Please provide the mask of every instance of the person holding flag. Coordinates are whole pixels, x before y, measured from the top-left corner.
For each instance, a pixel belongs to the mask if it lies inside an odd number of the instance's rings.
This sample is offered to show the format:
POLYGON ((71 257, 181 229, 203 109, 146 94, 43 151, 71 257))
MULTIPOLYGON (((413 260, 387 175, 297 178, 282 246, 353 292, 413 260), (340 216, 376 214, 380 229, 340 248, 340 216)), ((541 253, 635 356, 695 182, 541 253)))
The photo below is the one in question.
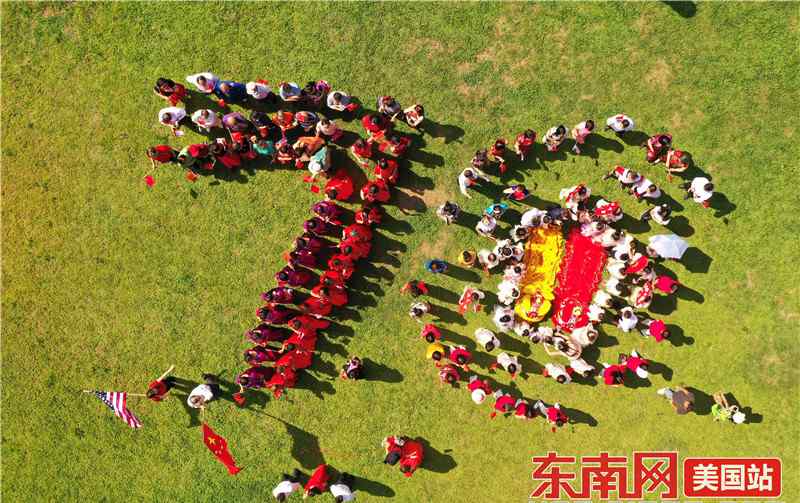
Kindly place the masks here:
POLYGON ((278 502, 282 502, 286 501, 287 497, 294 492, 299 490, 301 486, 299 480, 301 473, 299 469, 295 469, 291 476, 284 473, 281 480, 272 491, 272 495, 278 502))
POLYGON ((313 472, 309 480, 304 487, 304 492, 303 497, 304 499, 310 496, 321 494, 327 490, 329 475, 327 469, 329 468, 324 464, 320 464, 313 472))

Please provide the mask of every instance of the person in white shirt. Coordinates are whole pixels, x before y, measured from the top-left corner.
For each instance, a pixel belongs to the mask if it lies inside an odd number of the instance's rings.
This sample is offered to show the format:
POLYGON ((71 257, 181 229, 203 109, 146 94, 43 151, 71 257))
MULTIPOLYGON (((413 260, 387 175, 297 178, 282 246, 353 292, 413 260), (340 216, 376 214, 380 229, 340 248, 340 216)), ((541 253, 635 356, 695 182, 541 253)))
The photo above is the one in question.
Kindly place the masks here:
POLYGON ((279 86, 279 94, 282 100, 289 102, 295 102, 301 100, 301 88, 297 83, 293 82, 282 82, 279 86))
POLYGON ((507 306, 513 305, 520 296, 520 291, 515 282, 505 280, 498 285, 498 292, 497 296, 500 303, 507 306))
POLYGON ((538 326, 535 330, 531 332, 530 339, 532 343, 539 343, 543 341, 552 340, 554 335, 554 331, 552 327, 542 326, 538 326))
POLYGON ((187 404, 192 408, 204 408, 206 404, 213 400, 219 393, 219 383, 217 377, 211 374, 204 374, 203 377, 205 382, 195 387, 189 394, 187 400, 187 404))
POLYGON ((605 309, 600 305, 595 303, 591 303, 587 310, 587 317, 591 323, 599 323, 603 321, 605 314, 605 309))
POLYGON ((268 100, 273 103, 277 101, 276 97, 271 88, 266 82, 261 80, 257 81, 246 82, 246 91, 249 96, 258 101, 263 101, 268 100))
POLYGON ((221 127, 221 119, 218 114, 209 109, 201 109, 196 111, 192 114, 191 119, 197 126, 201 130, 208 132, 215 127, 221 127))
POLYGON ((581 327, 575 328, 569 336, 573 342, 583 348, 593 345, 599 336, 599 334, 591 322, 581 327))
POLYGON ((584 144, 587 138, 595 128, 595 124, 593 120, 589 119, 578 124, 572 129, 571 134, 575 142, 572 149, 575 154, 581 154, 580 145, 584 144))
POLYGON ((354 501, 355 499, 352 488, 354 483, 354 477, 347 473, 342 473, 334 484, 330 485, 329 490, 334 497, 336 502, 338 503, 354 501))
POLYGON ((497 240, 493 251, 498 257, 499 261, 505 261, 513 257, 512 242, 510 239, 504 239, 502 240, 497 240))
POLYGON ((541 224, 543 218, 547 216, 547 211, 539 209, 534 207, 526 211, 522 215, 520 221, 521 226, 530 228, 537 227, 541 224))
POLYGON ((177 136, 177 132, 180 127, 180 123, 186 118, 187 114, 185 109, 177 107, 167 107, 160 110, 158 114, 158 119, 161 124, 170 126, 172 132, 177 136))
POLYGON ((620 280, 613 278, 609 278, 606 282, 604 287, 606 291, 612 295, 619 297, 623 297, 627 296, 629 292, 626 286, 620 282, 620 280))
POLYGON ((707 209, 710 205, 710 200, 713 195, 714 187, 709 178, 703 177, 695 177, 690 183, 681 185, 681 188, 687 189, 687 194, 684 199, 692 198, 694 202, 700 204, 707 209))
POLYGON ((526 339, 530 338, 531 334, 533 330, 531 326, 528 322, 524 321, 517 321, 514 325, 513 330, 517 335, 521 337, 526 339))
POLYGON ((494 309, 492 319, 499 331, 506 333, 514 329, 514 309, 503 306, 496 305, 494 309))
POLYGON ((578 185, 562 189, 559 194, 559 199, 565 200, 565 207, 574 213, 577 213, 579 207, 583 202, 588 200, 591 194, 591 189, 583 184, 578 185))
POLYGON ((431 306, 428 302, 424 301, 420 301, 412 304, 409 311, 409 316, 417 322, 422 323, 422 317, 430 312, 431 306))
POLYGON ((624 114, 618 114, 608 118, 606 122, 606 130, 613 130, 620 138, 628 131, 633 130, 635 124, 632 118, 624 114))
POLYGON ((622 187, 627 187, 639 181, 642 177, 640 174, 625 167, 617 164, 610 172, 603 176, 603 180, 614 178, 616 178, 622 187))
POLYGON ((510 233, 512 239, 517 243, 526 241, 530 234, 530 232, 528 228, 524 226, 520 225, 515 225, 512 229, 510 233))
POLYGON ((524 248, 521 244, 517 243, 512 245, 511 246, 512 252, 514 260, 520 262, 523 260, 525 252, 524 248))
POLYGON ((209 94, 213 92, 219 80, 217 76, 210 72, 205 72, 187 76, 186 81, 195 86, 199 92, 209 94))
POLYGON ((417 129, 424 120, 424 107, 420 104, 416 104, 403 110, 403 114, 406 122, 411 128, 417 129))
POLYGON ((559 125, 550 128, 543 137, 543 142, 549 152, 556 152, 567 136, 567 128, 563 125, 559 125))
POLYGON ((500 342, 493 332, 487 329, 483 328, 479 328, 475 330, 474 335, 476 340, 487 352, 491 352, 494 349, 500 347, 500 342))
POLYGON ((512 281, 517 282, 521 279, 525 272, 525 264, 515 264, 509 266, 504 269, 503 276, 504 279, 512 281))
POLYGON ((279 502, 284 502, 290 494, 296 491, 299 491, 301 487, 299 479, 301 472, 296 468, 291 476, 284 473, 281 480, 272 491, 273 497, 279 502))
POLYGON ((593 222, 581 224, 580 232, 583 236, 592 238, 598 236, 605 231, 607 227, 605 223, 601 221, 591 221, 593 222))
POLYGON ((627 333, 635 329, 638 324, 638 318, 635 314, 632 308, 628 306, 620 310, 617 326, 624 332, 627 333))
POLYGON ((630 192, 637 199, 645 198, 654 200, 660 198, 662 194, 660 189, 651 181, 648 179, 643 177, 631 187, 630 192))
POLYGON ((667 226, 671 220, 671 209, 668 204, 665 203, 654 207, 644 212, 641 217, 642 221, 646 222, 652 219, 660 225, 667 226))
POLYGON ((326 101, 328 108, 336 111, 343 112, 346 110, 351 103, 351 97, 345 93, 341 91, 333 91, 328 94, 326 101))
POLYGON ((548 363, 544 366, 545 377, 551 377, 561 384, 566 384, 571 383, 572 379, 570 374, 564 366, 560 364, 548 363))
POLYGON ((466 190, 480 180, 489 181, 489 179, 487 175, 479 169, 473 167, 462 170, 458 177, 458 182, 461 193, 470 199, 471 197, 466 190))
POLYGON ((601 198, 596 202, 594 214, 596 218, 607 223, 613 222, 617 222, 624 217, 624 213, 618 202, 609 202, 601 198))
POLYGON ((592 239, 597 243, 598 243, 605 248, 611 248, 621 243, 624 236, 624 231, 608 227, 601 233, 592 239))
POLYGON ((501 352, 497 357, 496 362, 490 365, 489 370, 495 370, 499 367, 501 367, 510 374, 512 379, 516 378, 516 373, 521 372, 521 367, 516 356, 512 356, 505 352, 501 352))
POLYGON ((581 357, 570 361, 570 366, 574 371, 580 375, 585 378, 589 377, 595 372, 596 368, 585 361, 581 357))
POLYGON ((619 280, 623 280, 626 276, 625 271, 628 267, 626 262, 617 260, 612 258, 609 261, 606 268, 609 274, 613 277, 619 280))
POLYGON ((492 269, 499 265, 499 260, 497 255, 493 251, 485 249, 480 249, 477 254, 478 261, 488 276, 490 273, 490 269, 492 269))
POLYGON ((480 219, 475 228, 476 232, 480 235, 487 238, 494 239, 494 232, 497 226, 497 222, 495 218, 491 216, 487 215, 482 215, 484 216, 480 219))

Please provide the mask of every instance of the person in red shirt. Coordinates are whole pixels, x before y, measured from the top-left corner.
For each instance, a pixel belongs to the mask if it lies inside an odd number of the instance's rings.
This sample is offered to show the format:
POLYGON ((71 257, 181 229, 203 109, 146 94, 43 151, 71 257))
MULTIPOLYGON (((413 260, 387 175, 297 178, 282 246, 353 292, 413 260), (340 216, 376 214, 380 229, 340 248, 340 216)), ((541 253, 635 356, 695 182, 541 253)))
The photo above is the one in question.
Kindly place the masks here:
POLYGON ((477 404, 482 404, 486 396, 492 394, 493 392, 489 383, 487 380, 482 380, 476 375, 470 376, 467 388, 471 395, 472 400, 477 404))
POLYGON ((672 135, 668 133, 660 133, 649 138, 642 146, 646 148, 646 160, 650 163, 655 163, 662 155, 666 154, 672 143, 672 135))
POLYGON ((354 223, 344 228, 342 235, 342 239, 354 239, 361 242, 370 242, 372 239, 373 231, 369 226, 359 223, 354 223))
POLYGON ((448 355, 448 359, 455 364, 462 368, 465 372, 469 372, 469 368, 468 365, 472 357, 471 352, 468 351, 465 346, 454 346, 450 345, 450 351, 448 355))
POLYGON ((383 213, 379 205, 365 204, 355 213, 354 218, 356 223, 369 226, 380 224, 383 217, 383 213))
POLYGON ((491 147, 489 152, 492 157, 494 161, 499 163, 499 168, 500 174, 504 174, 507 169, 507 162, 506 158, 508 155, 507 143, 505 139, 501 138, 497 139, 491 147))
POLYGON ((328 181, 325 186, 324 192, 326 200, 348 201, 354 192, 354 187, 352 179, 343 168, 336 171, 332 177, 328 181))
POLYGON ((411 477, 416 470, 421 466, 424 458, 424 447, 421 442, 414 440, 406 440, 401 449, 400 470, 404 475, 406 477, 411 477))
POLYGON ((237 169, 242 165, 241 157, 237 151, 230 145, 223 141, 217 141, 211 145, 211 153, 216 159, 218 161, 227 168, 233 170, 237 169))
POLYGON ((273 123, 279 127, 284 138, 286 137, 286 133, 292 129, 297 125, 296 121, 294 119, 294 114, 288 111, 278 110, 274 117, 272 119, 273 123))
POLYGON ((655 289, 665 294, 673 294, 677 291, 680 284, 677 280, 665 275, 660 275, 662 276, 658 276, 654 282, 655 289))
POLYGON ((381 114, 367 114, 362 119, 362 125, 368 133, 370 140, 377 136, 382 136, 384 132, 385 132, 391 128, 392 124, 386 117, 381 114))
POLYGON ((515 143, 515 151, 520 156, 520 160, 524 162, 526 157, 532 149, 536 138, 536 133, 533 129, 528 129, 518 135, 517 135, 515 143))
POLYGON ((283 342, 290 334, 286 329, 272 326, 267 324, 260 324, 260 325, 252 329, 247 330, 244 335, 250 341, 261 346, 265 346, 272 342, 283 342))
POLYGON ((367 183, 361 190, 360 195, 363 201, 370 203, 376 203, 374 202, 384 203, 388 202, 390 198, 390 193, 388 189, 388 186, 385 181, 378 179, 367 183))
POLYGON ((327 283, 323 277, 318 285, 311 290, 311 295, 322 298, 326 298, 330 300, 333 305, 337 307, 342 307, 348 304, 348 298, 344 285, 331 282, 327 283))
POLYGON ((304 487, 304 498, 315 495, 324 493, 327 489, 327 484, 329 477, 327 470, 327 465, 321 464, 313 472, 309 480, 304 487))
POLYGON ((272 375, 272 376, 265 386, 273 391, 273 395, 275 399, 279 399, 287 388, 292 388, 296 385, 297 379, 297 372, 290 367, 283 367, 272 375))
POLYGON ((163 400, 168 392, 175 384, 175 380, 169 375, 175 367, 170 365, 170 368, 157 379, 149 383, 146 395, 148 399, 158 402, 163 400))
POLYGON ((544 417, 548 420, 548 422, 556 427, 560 427, 567 423, 569 419, 567 415, 562 410, 560 404, 556 403, 554 405, 550 406, 545 405, 541 400, 537 400, 533 407, 544 417))
POLYGON ((619 355, 619 363, 626 366, 628 370, 634 373, 639 377, 646 380, 649 376, 648 369, 650 361, 642 357, 637 351, 633 350, 630 355, 622 354, 619 355))
POLYGON ((528 420, 532 419, 536 417, 536 409, 530 405, 528 401, 524 399, 520 398, 516 402, 514 406, 514 418, 528 420))
POLYGON ((313 350, 308 350, 297 346, 295 349, 285 352, 275 363, 276 370, 288 367, 294 370, 298 370, 307 368, 311 366, 313 358, 313 350))
POLYGON ((354 264, 351 258, 340 254, 336 254, 328 260, 328 268, 332 271, 338 272, 346 280, 348 281, 354 271, 354 264))
POLYGON ((382 152, 386 152, 397 157, 402 157, 407 151, 411 144, 411 140, 410 137, 393 134, 387 137, 386 142, 381 143, 379 148, 382 152))
POLYGON ((494 408, 495 410, 490 414, 490 418, 494 419, 498 413, 505 414, 513 411, 516 400, 509 394, 504 393, 502 390, 499 390, 494 393, 495 401, 494 408))
POLYGON ((409 293, 414 299, 422 295, 428 295, 428 289, 423 281, 415 280, 411 280, 404 285, 400 290, 401 293, 409 293))
POLYGON ((384 461, 384 464, 388 464, 392 466, 396 465, 402 456, 402 449, 408 439, 408 437, 392 435, 394 436, 389 436, 383 439, 382 444, 385 450, 386 454, 384 461))
POLYGON ((376 165, 374 172, 378 179, 380 179, 390 184, 396 184, 399 174, 399 170, 397 161, 393 159, 381 158, 376 165))
POLYGON ((624 373, 627 367, 624 365, 610 365, 603 363, 604 368, 602 373, 604 384, 611 386, 619 386, 624 384, 624 373))
POLYGON ((333 304, 328 297, 319 297, 311 296, 302 304, 306 312, 316 316, 326 317, 330 315, 333 309, 333 304))
POLYGON ((420 337, 424 339, 429 343, 433 343, 437 341, 441 340, 442 336, 441 332, 435 325, 431 324, 425 324, 421 330, 420 337))
POLYGON ((370 160, 373 156, 372 144, 365 141, 359 137, 350 148, 351 152, 360 166, 365 169, 368 169, 370 165, 370 160))
POLYGON ((369 243, 352 239, 347 239, 340 242, 338 246, 341 255, 348 257, 354 262, 368 256, 371 247, 369 243))
POLYGON ((286 165, 290 166, 295 164, 299 156, 289 143, 282 140, 277 143, 277 147, 275 160, 278 164, 282 165, 286 165))
POLYGON ((167 100, 173 107, 183 100, 188 94, 184 85, 175 82, 170 79, 164 78, 158 78, 153 91, 160 97, 167 100))
POLYGON ((670 337, 670 333, 666 325, 663 320, 658 320, 646 319, 641 322, 645 326, 639 331, 645 336, 652 336, 658 343, 670 337))
POLYGON ((249 349, 244 352, 244 361, 248 364, 252 366, 258 365, 267 362, 274 362, 280 358, 281 354, 280 352, 274 349, 261 346, 256 346, 249 349))
POLYGON ((455 385, 460 379, 460 375, 456 367, 452 365, 448 364, 440 368, 438 375, 440 385, 448 384, 455 385))
POLYGON ((151 162, 152 168, 156 168, 156 162, 163 164, 176 162, 178 152, 174 149, 167 145, 156 145, 147 149, 147 156, 151 162))

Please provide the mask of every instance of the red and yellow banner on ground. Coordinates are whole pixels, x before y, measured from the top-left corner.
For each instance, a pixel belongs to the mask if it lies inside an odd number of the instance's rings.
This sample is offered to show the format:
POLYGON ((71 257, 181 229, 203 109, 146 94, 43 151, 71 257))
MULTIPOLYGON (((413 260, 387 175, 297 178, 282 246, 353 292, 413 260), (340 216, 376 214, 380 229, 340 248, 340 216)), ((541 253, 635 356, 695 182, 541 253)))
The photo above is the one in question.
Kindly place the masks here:
POLYGON ((558 272, 564 247, 564 241, 561 228, 540 228, 535 229, 531 234, 526 244, 526 250, 524 260, 526 271, 520 282, 521 295, 515 306, 515 311, 518 317, 529 322, 537 322, 542 320, 550 311, 554 297, 554 289, 556 276, 558 272))

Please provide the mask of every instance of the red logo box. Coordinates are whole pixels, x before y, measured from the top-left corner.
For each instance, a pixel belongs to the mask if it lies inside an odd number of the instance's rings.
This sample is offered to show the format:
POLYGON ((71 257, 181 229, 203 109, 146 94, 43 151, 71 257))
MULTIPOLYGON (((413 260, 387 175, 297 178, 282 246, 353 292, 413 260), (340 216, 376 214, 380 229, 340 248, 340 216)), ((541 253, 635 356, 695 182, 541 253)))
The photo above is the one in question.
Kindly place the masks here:
POLYGON ((684 462, 683 481, 684 495, 688 497, 719 498, 742 497, 769 498, 778 498, 781 494, 781 481, 782 469, 781 460, 777 458, 685 458, 684 462))

